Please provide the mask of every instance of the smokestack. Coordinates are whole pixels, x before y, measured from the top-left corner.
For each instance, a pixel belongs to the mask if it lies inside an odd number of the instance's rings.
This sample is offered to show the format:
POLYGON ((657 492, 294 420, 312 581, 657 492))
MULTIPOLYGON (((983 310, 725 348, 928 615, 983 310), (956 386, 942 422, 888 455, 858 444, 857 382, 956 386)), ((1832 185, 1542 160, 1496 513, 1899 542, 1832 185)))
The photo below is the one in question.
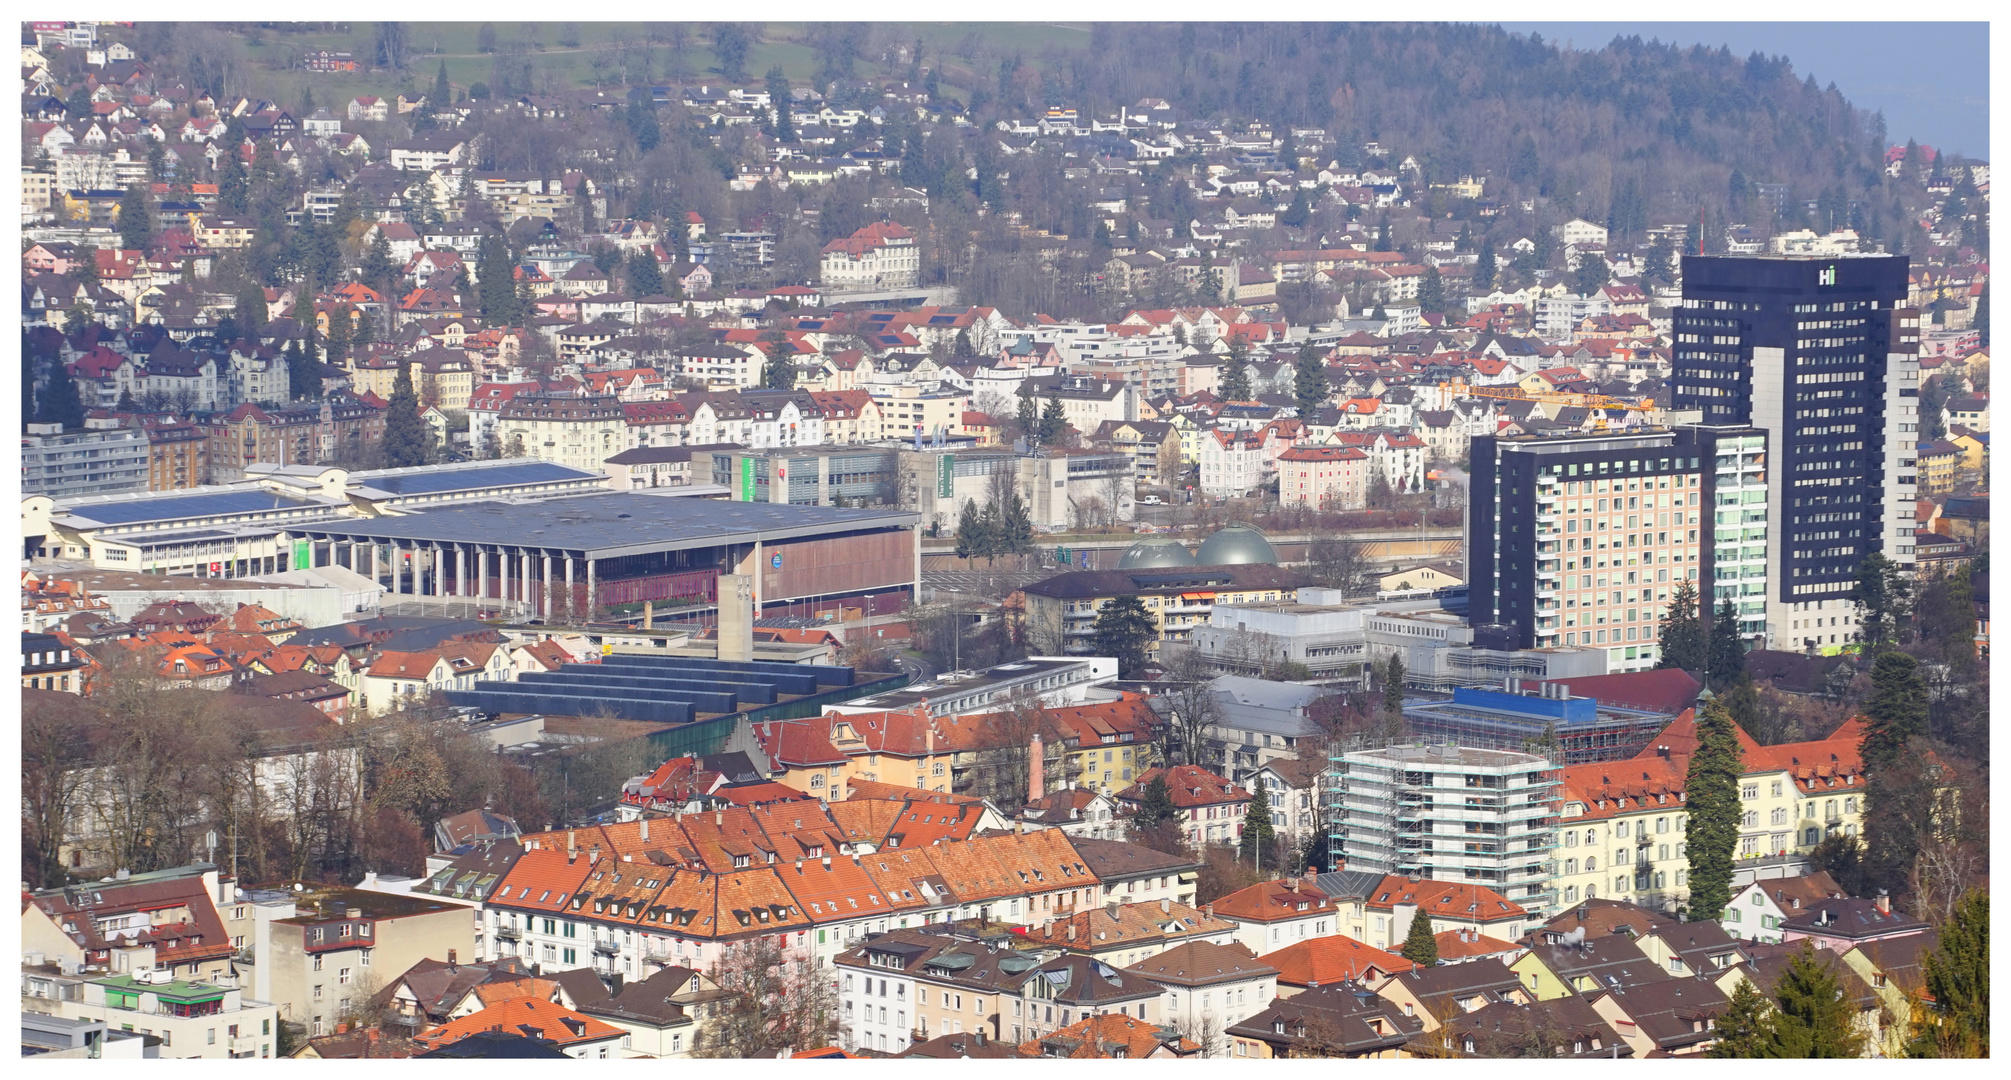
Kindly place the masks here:
POLYGON ((649 820, 645 817, 640 820, 640 839, 646 842, 649 838, 649 820))
POLYGON ((1036 731, 1030 741, 1029 786, 1028 801, 1040 800, 1044 794, 1044 756, 1041 736, 1036 731))
POLYGON ((576 831, 568 830, 567 843, 567 861, 570 863, 576 859, 577 855, 576 831))
POLYGON ((1170 898, 1161 897, 1161 906, 1162 914, 1170 915, 1171 903, 1170 898))
POLYGON ((1891 910, 1890 900, 1888 891, 1884 889, 1880 889, 1875 900, 1875 904, 1878 911, 1882 914, 1890 914, 1891 910))

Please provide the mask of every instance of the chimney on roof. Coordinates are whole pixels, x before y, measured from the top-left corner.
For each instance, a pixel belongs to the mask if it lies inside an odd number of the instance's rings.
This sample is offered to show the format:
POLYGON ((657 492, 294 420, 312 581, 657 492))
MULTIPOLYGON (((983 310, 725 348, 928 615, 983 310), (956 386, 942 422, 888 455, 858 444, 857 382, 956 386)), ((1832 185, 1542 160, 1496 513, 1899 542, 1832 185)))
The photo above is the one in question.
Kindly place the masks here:
POLYGON ((1028 802, 1037 801, 1044 796, 1044 757, 1041 736, 1036 732, 1031 737, 1030 746, 1028 802))
POLYGON ((1066 931, 1067 939, 1071 942, 1076 941, 1076 924, 1071 920, 1066 926, 1066 931))
POLYGON ((567 860, 569 864, 576 859, 577 853, 576 831, 568 830, 567 843, 567 860))
POLYGON ((1203 907, 1204 914, 1211 920, 1215 917, 1215 907, 1212 901, 1203 907))
POLYGON ((1888 891, 1884 889, 1880 889, 1875 900, 1875 905, 1878 911, 1882 914, 1890 914, 1891 910, 1890 898, 1888 891))

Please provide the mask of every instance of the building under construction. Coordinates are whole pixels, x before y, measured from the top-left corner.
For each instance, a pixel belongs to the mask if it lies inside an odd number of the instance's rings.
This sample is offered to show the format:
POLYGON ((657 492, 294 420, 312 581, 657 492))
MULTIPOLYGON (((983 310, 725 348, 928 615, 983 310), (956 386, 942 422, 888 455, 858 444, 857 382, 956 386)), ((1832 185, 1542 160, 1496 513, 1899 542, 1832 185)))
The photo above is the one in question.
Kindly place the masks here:
POLYGON ((1330 848, 1349 870, 1484 885, 1543 920, 1555 912, 1553 852, 1557 843, 1559 770, 1541 755, 1419 741, 1410 744, 1346 752, 1333 757, 1322 786, 1325 792, 1330 848))

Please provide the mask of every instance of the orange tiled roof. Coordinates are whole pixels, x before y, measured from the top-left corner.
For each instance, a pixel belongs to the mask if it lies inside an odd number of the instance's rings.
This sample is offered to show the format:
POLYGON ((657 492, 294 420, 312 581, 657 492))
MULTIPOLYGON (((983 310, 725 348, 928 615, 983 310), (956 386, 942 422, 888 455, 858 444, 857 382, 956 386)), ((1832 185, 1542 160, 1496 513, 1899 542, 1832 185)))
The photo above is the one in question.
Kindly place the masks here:
POLYGON ((1397 954, 1374 948, 1346 936, 1336 935, 1306 939, 1259 958, 1279 970, 1278 982, 1297 986, 1330 985, 1344 981, 1367 979, 1371 970, 1389 974, 1400 974, 1417 966, 1411 961, 1397 954))
POLYGON ((518 1032, 526 1028, 536 1029, 542 1038, 552 1040, 560 1047, 621 1037, 621 1029, 597 1019, 565 1008, 549 1001, 532 998, 512 998, 436 1027, 414 1037, 414 1041, 429 1050, 448 1045, 474 1034, 491 1031, 518 1032))

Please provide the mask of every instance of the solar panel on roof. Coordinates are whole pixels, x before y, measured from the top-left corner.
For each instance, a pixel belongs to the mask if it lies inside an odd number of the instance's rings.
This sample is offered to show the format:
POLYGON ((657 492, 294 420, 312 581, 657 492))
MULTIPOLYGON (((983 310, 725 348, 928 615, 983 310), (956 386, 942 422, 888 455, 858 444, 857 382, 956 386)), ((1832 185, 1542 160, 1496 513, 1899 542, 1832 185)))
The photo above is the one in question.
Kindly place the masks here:
POLYGON ((261 490, 242 490, 68 507, 62 507, 60 512, 105 525, 118 525, 247 514, 265 511, 319 508, 328 504, 294 499, 261 490))
POLYGON ((537 462, 418 473, 400 476, 359 477, 368 486, 400 495, 415 495, 493 487, 503 487, 593 478, 600 475, 548 462, 537 462))

